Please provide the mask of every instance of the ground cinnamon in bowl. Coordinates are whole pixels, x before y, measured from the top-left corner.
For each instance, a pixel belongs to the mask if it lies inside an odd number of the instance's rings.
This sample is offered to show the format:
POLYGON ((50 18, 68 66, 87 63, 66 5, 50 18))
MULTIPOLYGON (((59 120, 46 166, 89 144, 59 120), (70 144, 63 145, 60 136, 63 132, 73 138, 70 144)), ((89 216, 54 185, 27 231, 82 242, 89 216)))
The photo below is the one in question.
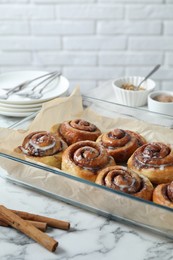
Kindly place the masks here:
POLYGON ((173 116, 173 92, 169 91, 161 90, 159 91, 154 91, 148 95, 148 109, 151 111, 168 115, 173 116))
POLYGON ((160 95, 159 95, 153 98, 155 100, 161 102, 173 102, 173 96, 169 95, 166 95, 162 94, 160 95))

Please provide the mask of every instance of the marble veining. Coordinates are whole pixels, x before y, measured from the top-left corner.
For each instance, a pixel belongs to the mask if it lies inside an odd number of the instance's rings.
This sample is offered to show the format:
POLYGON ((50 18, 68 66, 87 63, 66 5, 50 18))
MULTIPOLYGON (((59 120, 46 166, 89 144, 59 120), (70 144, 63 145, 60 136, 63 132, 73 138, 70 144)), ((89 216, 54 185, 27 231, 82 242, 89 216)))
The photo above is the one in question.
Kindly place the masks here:
MULTIPOLYGON (((114 221, 81 209, 46 196, 11 183, 0 177, 1 203, 10 208, 31 212, 68 221, 71 223, 71 229, 67 231, 50 228, 46 232, 60 243, 57 249, 53 254, 28 237, 12 228, 0 227, 0 260, 31 260, 35 259, 40 260, 93 260, 97 259, 102 260, 111 260, 115 259, 122 260, 168 260, 173 259, 173 241, 162 237, 144 229, 131 225, 131 226, 114 221)), ((15 123, 15 119, 0 116, 1 127, 8 127, 11 123, 15 123)))

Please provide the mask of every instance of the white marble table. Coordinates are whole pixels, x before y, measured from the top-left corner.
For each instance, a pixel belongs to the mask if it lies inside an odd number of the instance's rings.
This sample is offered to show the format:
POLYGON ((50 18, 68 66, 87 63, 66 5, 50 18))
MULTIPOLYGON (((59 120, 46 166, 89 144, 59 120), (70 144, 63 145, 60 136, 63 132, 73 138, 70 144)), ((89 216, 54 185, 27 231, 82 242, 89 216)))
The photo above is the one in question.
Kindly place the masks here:
MULTIPOLYGON (((48 228, 47 234, 58 240, 59 244, 57 249, 53 254, 23 234, 11 228, 0 227, 0 260, 34 260, 32 259, 43 260, 63 259, 84 260, 103 259, 110 260, 114 259, 123 260, 127 259, 138 260, 168 260, 173 259, 173 241, 169 240, 138 227, 125 225, 88 212, 46 196, 42 195, 38 193, 13 184, 1 178, 0 177, 1 203, 2 204, 11 208, 35 213, 68 221, 71 223, 71 229, 68 231, 48 228)), ((0 116, 0 125, 6 127, 14 123, 17 119, 0 116)))

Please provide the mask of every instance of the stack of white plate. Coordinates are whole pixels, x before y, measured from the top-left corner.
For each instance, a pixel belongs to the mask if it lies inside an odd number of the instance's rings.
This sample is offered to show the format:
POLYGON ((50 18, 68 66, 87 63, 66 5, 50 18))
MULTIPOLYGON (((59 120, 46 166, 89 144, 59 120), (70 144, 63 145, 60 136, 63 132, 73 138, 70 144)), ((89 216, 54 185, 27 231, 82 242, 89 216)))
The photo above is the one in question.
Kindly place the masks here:
MULTIPOLYGON (((46 87, 43 92, 43 96, 39 99, 34 99, 18 95, 20 93, 26 93, 31 86, 32 89, 34 82, 32 85, 21 91, 8 97, 7 99, 3 99, 2 97, 7 91, 24 82, 25 81, 33 79, 45 74, 50 73, 46 71, 17 71, 15 72, 10 72, 0 75, 0 114, 2 115, 16 117, 24 117, 29 115, 34 112, 39 111, 42 106, 42 104, 48 101, 57 97, 66 95, 69 87, 69 81, 62 75, 53 80, 51 84, 46 87)), ((42 84, 38 87, 42 88, 42 84)), ((42 78, 40 82, 44 79, 42 78)))

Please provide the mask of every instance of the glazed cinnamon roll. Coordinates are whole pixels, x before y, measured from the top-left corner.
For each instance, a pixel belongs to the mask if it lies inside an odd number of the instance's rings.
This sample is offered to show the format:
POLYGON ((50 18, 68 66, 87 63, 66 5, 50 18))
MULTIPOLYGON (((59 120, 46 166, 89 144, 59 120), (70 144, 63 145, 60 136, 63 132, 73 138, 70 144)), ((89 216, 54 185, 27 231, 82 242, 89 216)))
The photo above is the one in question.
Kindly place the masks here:
POLYGON ((130 172, 126 167, 115 165, 116 166, 111 166, 104 169, 99 173, 97 177, 95 182, 98 184, 108 187, 112 189, 127 193, 128 194, 147 200, 152 200, 153 186, 151 183, 148 178, 139 175, 135 173, 130 172))
POLYGON ((153 202, 154 202, 161 205, 173 208, 173 182, 165 184, 160 184, 154 189, 153 196, 153 202))
POLYGON ((97 138, 101 133, 100 129, 95 125, 85 120, 81 119, 73 119, 75 120, 66 121, 60 124, 55 124, 57 125, 52 126, 51 131, 55 133, 58 133, 63 140, 69 145, 78 141, 87 140, 95 141, 97 138))
POLYGON ((115 165, 115 162, 113 158, 107 154, 107 151, 100 144, 93 141, 79 141, 74 144, 70 145, 64 152, 62 158, 62 170, 74 176, 80 177, 90 181, 94 182, 96 178, 99 171, 108 166, 115 165))
POLYGON ((136 173, 141 174, 149 178, 152 183, 156 184, 167 183, 173 181, 173 152, 170 146, 160 142, 153 142, 144 145, 136 150, 133 154, 129 159, 127 163, 129 169, 136 173))
POLYGON ((118 128, 106 133, 103 134, 98 137, 97 142, 100 142, 106 149, 109 155, 110 155, 114 158, 117 163, 122 163, 126 162, 136 149, 147 142, 146 141, 140 134, 129 130, 118 129, 118 128))
POLYGON ((15 150, 17 152, 22 153, 28 157, 29 158, 46 164, 52 166, 60 168, 61 167, 62 155, 63 151, 67 148, 67 144, 57 135, 46 131, 36 131, 38 132, 33 132, 26 136, 23 141, 22 145, 17 147, 15 150))

